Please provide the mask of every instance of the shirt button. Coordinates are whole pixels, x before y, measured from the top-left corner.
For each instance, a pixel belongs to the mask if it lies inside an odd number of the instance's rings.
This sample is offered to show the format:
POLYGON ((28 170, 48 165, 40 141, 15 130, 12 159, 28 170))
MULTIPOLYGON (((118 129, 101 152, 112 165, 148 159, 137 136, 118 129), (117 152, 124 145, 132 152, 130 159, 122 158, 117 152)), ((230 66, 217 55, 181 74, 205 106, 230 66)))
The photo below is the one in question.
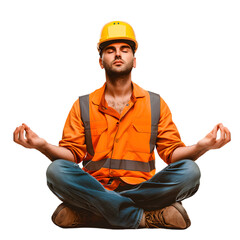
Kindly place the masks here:
POLYGON ((119 138, 116 138, 115 142, 118 143, 119 142, 119 138))

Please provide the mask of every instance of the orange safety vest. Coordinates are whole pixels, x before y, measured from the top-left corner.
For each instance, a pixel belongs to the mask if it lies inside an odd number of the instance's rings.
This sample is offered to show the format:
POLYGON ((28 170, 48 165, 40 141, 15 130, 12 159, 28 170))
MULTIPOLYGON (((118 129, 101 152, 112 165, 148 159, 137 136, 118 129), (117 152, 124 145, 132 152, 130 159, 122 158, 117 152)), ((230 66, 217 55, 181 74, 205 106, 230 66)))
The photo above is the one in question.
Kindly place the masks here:
POLYGON ((105 188, 112 190, 116 188, 120 183, 137 184, 150 179, 155 173, 155 161, 154 148, 156 145, 160 156, 167 162, 170 158, 171 153, 177 146, 185 146, 181 141, 177 130, 171 118, 171 114, 165 103, 158 94, 145 91, 133 82, 133 95, 121 114, 107 105, 104 95, 105 85, 101 88, 90 94, 79 97, 79 100, 75 102, 66 122, 62 139, 60 145, 68 148, 73 152, 76 162, 82 161, 83 166, 83 170, 90 174, 103 184, 105 188), (163 122, 159 117, 163 115, 163 122), (159 112, 163 107, 163 113, 159 112))

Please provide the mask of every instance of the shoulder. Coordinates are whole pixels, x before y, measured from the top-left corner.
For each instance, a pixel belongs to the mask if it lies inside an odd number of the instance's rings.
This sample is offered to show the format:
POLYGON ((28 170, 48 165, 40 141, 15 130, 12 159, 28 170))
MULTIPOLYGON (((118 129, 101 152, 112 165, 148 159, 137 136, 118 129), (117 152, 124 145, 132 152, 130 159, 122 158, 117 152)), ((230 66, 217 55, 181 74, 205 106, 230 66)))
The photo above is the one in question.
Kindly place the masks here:
POLYGON ((80 96, 79 98, 80 104, 81 102, 84 103, 82 104, 91 102, 97 105, 99 105, 103 94, 105 89, 105 84, 100 88, 99 88, 92 92, 91 93, 80 96))
POLYGON ((151 95, 149 96, 151 97, 160 99, 158 98, 160 98, 160 94, 158 93, 156 93, 152 91, 146 90, 141 87, 135 83, 133 83, 133 91, 135 96, 138 97, 142 97, 151 95))

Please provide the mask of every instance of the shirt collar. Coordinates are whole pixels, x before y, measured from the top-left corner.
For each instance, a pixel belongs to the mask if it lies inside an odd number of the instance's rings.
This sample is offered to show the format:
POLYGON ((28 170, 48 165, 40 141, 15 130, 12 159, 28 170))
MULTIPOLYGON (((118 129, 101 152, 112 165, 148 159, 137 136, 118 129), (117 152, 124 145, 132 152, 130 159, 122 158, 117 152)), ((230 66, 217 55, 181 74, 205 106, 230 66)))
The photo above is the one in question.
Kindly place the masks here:
MULTIPOLYGON (((106 86, 106 81, 103 86, 92 93, 92 100, 93 104, 94 104, 99 106, 102 101, 103 103, 104 94, 106 86)), ((145 90, 140 87, 136 84, 132 82, 133 88, 133 90, 132 97, 130 98, 135 99, 136 97, 136 101, 139 98, 145 97, 147 94, 145 90)))

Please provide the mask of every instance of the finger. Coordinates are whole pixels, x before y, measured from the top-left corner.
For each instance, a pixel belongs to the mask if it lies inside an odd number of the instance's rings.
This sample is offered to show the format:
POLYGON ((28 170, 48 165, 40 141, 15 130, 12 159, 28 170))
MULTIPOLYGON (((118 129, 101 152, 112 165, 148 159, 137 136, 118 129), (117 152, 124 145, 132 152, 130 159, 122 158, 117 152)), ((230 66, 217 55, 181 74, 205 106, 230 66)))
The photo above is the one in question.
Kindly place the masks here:
POLYGON ((19 144, 20 144, 25 147, 28 147, 28 145, 27 141, 24 136, 24 132, 25 130, 24 126, 21 126, 20 128, 19 135, 18 140, 19 138, 19 144))
POLYGON ((226 144, 231 141, 231 134, 229 130, 225 127, 224 126, 224 130, 225 138, 221 147, 225 145, 226 144))
POLYGON ((19 141, 21 141, 21 143, 24 139, 24 127, 22 126, 20 127, 19 136, 19 141))
POLYGON ((16 143, 25 147, 27 147, 26 140, 22 137, 23 133, 22 130, 23 132, 23 128, 24 127, 20 126, 19 127, 18 126, 14 132, 13 136, 14 138, 14 142, 16 142, 16 143))
POLYGON ((14 142, 18 143, 19 138, 18 140, 19 135, 20 127, 17 127, 14 132, 13 134, 13 138, 14 142))
POLYGON ((229 130, 225 127, 222 125, 221 128, 221 136, 219 140, 217 142, 218 148, 220 148, 224 146, 226 144, 231 140, 231 134, 229 130))
POLYGON ((220 138, 219 140, 224 141, 225 139, 225 132, 223 124, 221 124, 219 125, 220 131, 220 135, 221 133, 220 138))
POLYGON ((231 133, 227 127, 224 127, 226 134, 226 141, 229 142, 231 141, 231 133))
POLYGON ((26 130, 25 128, 26 134, 26 139, 27 141, 31 139, 35 134, 28 126, 26 130))
POLYGON ((24 122, 22 125, 26 131, 30 130, 30 126, 29 128, 24 122))
POLYGON ((216 140, 217 137, 218 125, 216 125, 211 132, 214 139, 215 138, 216 140))
POLYGON ((31 129, 26 129, 28 130, 24 130, 26 131, 25 135, 26 139, 26 141, 29 141, 31 138, 33 133, 31 129))
POLYGON ((219 129, 220 131, 220 138, 217 139, 217 134, 215 139, 216 140, 215 143, 215 148, 219 148, 223 145, 221 144, 224 144, 225 135, 223 125, 221 123, 216 125, 217 129, 217 133, 219 129))

